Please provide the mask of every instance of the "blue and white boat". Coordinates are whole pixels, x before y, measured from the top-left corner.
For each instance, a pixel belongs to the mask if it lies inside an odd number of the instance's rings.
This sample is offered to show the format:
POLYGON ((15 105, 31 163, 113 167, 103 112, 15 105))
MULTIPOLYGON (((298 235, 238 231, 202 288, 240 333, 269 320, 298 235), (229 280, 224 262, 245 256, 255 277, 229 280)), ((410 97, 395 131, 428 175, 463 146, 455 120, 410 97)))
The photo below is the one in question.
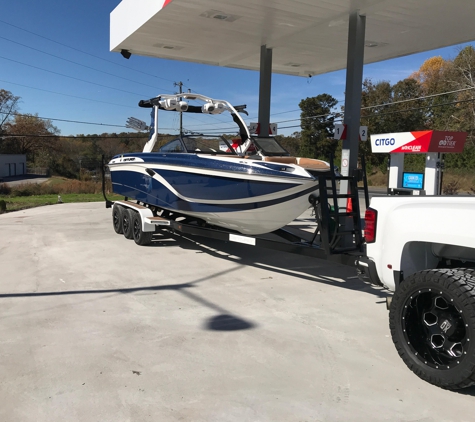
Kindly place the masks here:
POLYGON ((168 95, 162 95, 150 100, 140 102, 139 106, 152 108, 151 135, 142 152, 117 155, 108 163, 114 192, 144 204, 154 210, 157 215, 173 213, 202 220, 208 224, 233 230, 248 235, 268 233, 284 226, 299 216, 310 206, 309 196, 318 189, 318 173, 330 171, 329 163, 320 160, 293 157, 272 137, 253 137, 238 112, 244 107, 234 107, 226 101, 213 99, 199 94, 181 94, 181 99, 168 95), (215 114, 229 111, 239 128, 240 146, 235 149, 223 136, 181 135, 154 151, 158 138, 158 110, 169 110, 215 114), (185 100, 201 100, 204 104, 200 106, 191 106, 185 100))

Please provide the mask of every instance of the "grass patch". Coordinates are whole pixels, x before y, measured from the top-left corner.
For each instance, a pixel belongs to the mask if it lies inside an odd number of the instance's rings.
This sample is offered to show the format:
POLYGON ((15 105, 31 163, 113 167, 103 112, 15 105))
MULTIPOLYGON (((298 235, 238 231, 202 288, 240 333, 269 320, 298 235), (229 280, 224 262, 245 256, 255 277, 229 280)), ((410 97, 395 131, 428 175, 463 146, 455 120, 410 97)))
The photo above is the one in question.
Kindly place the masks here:
MULTIPOLYGON (((6 212, 23 210, 29 208, 40 207, 44 205, 51 205, 58 204, 58 195, 41 195, 19 196, 0 196, 0 200, 4 200, 7 206, 6 212)), ((69 193, 61 195, 62 203, 81 202, 100 202, 105 200, 101 193, 91 193, 87 194, 75 193, 69 193)), ((111 194, 106 197, 112 201, 116 201, 123 198, 122 196, 111 194)))
MULTIPOLYGON (((58 195, 52 194, 47 195, 16 196, 0 196, 0 200, 4 200, 6 204, 6 212, 22 210, 41 206, 58 204, 58 195)), ((62 194, 61 199, 63 203, 95 202, 99 202, 104 201, 102 194, 77 194, 73 193, 71 194, 62 194)), ((115 194, 109 194, 107 198, 113 201, 123 199, 123 197, 115 194)))
POLYGON ((60 185, 64 183, 66 183, 71 179, 69 179, 62 177, 56 176, 52 176, 52 177, 43 183, 43 185, 47 186, 51 186, 60 185))
MULTIPOLYGON (((58 204, 58 195, 60 195, 62 203, 95 202, 105 201, 102 194, 102 184, 99 182, 74 180, 57 177, 52 177, 47 181, 40 184, 36 183, 24 183, 16 185, 10 185, 7 183, 0 184, 0 201, 4 201, 6 208, 5 212, 16 211, 40 206, 58 204)), ((123 197, 112 193, 110 181, 106 184, 106 191, 107 195, 110 200, 118 200, 123 197)))

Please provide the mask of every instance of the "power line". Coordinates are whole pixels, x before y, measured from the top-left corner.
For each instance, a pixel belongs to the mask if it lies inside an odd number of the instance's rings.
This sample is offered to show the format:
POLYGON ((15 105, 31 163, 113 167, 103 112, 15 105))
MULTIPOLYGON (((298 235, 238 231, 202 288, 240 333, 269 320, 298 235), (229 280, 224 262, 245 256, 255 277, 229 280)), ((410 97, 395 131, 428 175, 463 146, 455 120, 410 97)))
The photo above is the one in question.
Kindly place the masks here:
MULTIPOLYGON (((103 58, 84 51, 68 45, 49 38, 36 33, 25 29, 6 21, 0 19, 2 23, 31 34, 68 48, 90 56, 100 60, 102 60, 112 64, 118 66, 143 74, 156 78, 164 80, 173 83, 174 81, 145 72, 137 70, 103 58)), ((362 110, 365 109, 392 105, 407 102, 420 100, 448 94, 460 92, 468 90, 475 89, 474 86, 470 88, 462 89, 454 91, 439 94, 435 94, 427 96, 411 99, 404 100, 378 105, 363 107, 362 110)), ((298 111, 300 110, 292 110, 273 114, 276 115, 298 111)), ((294 119, 278 122, 275 123, 281 123, 300 120, 298 119, 294 119)), ((116 89, 111 87, 103 86, 110 89, 116 89)), ((317 117, 318 116, 312 116, 308 118, 317 117)), ((66 75, 62 75, 62 76, 70 77, 66 75)), ((32 48, 32 47, 25 46, 25 47, 32 48)), ((48 71, 44 69, 40 70, 48 71)), ((90 83, 86 81, 82 82, 90 83)), ((6 39, 9 41, 14 42, 10 40, 6 39)), ((54 120, 59 120, 57 119, 51 119, 54 120)), ((342 101, 341 99, 338 103, 342 101)), ((5 39, 7 38, 1 37, 5 39)), ((43 51, 37 50, 41 52, 43 51)))
POLYGON ((2 23, 23 31, 29 33, 57 44, 71 49, 90 56, 95 58, 127 69, 139 73, 152 77, 164 80, 172 83, 175 81, 161 77, 138 70, 129 67, 103 58, 65 44, 25 29, 0 19, 2 23))
MULTIPOLYGON (((361 110, 363 110, 380 107, 395 105, 403 103, 416 101, 428 99, 440 96, 448 95, 452 94, 471 90, 475 90, 475 87, 468 87, 470 88, 465 88, 457 90, 449 91, 437 94, 433 94, 416 98, 396 101, 389 103, 385 103, 377 105, 362 107, 361 110)), ((324 115, 304 117, 306 118, 304 119, 320 117, 325 117, 331 115, 337 116, 341 112, 337 112, 331 113, 324 115)), ((286 123, 288 122, 302 120, 300 116, 299 118, 274 122, 277 123, 286 123)), ((282 114, 287 112, 282 112, 274 114, 272 115, 282 114)), ((289 126, 289 128, 294 127, 298 127, 296 126, 289 126)), ((343 101, 341 100, 337 104, 343 101)), ((299 110, 293 110, 294 112, 299 110)), ((429 107, 434 107, 432 106, 426 106, 429 107)), ((286 126, 282 128, 287 128, 286 126)), ((288 111, 289 112, 293 111, 288 111)))
MULTIPOLYGON (((115 137, 111 136, 91 135, 83 135, 79 136, 75 135, 64 136, 60 135, 46 135, 24 134, 3 134, 2 137, 5 138, 17 138, 21 137, 44 138, 54 138, 77 139, 81 139, 86 138, 95 139, 99 138, 104 139, 119 139, 117 140, 126 139, 148 139, 148 134, 144 134, 144 136, 119 136, 115 137)), ((158 135, 156 137, 169 137, 174 135, 166 134, 158 135)))
MULTIPOLYGON (((404 110, 399 110, 392 112, 381 113, 360 117, 363 118, 370 118, 375 116, 379 116, 405 112, 409 111, 413 111, 442 106, 475 101, 475 98, 471 99, 463 100, 458 100, 451 102, 434 105, 430 105, 404 110)), ((78 123, 83 124, 116 127, 126 127, 122 125, 78 121, 62 119, 41 117, 16 113, 12 114, 27 117, 35 117, 40 119, 73 123, 78 123)), ((400 101, 399 103, 403 102, 414 101, 431 97, 445 95, 452 93, 460 92, 470 90, 475 88, 468 88, 446 93, 436 94, 430 96, 407 100, 400 101)), ((335 113, 330 113, 306 117, 298 119, 282 121, 281 123, 297 120, 333 116, 338 117, 340 113, 333 112, 335 113)), ((217 128, 207 131, 207 133, 211 133, 227 131, 234 131, 236 127, 225 127, 221 128, 217 128)), ((291 126, 280 127, 282 129, 300 127, 302 125, 295 125, 291 126)), ((361 110, 378 107, 382 105, 377 105, 360 108, 361 110)), ((175 130, 172 128, 161 128, 165 130, 175 130)), ((383 105, 392 105, 396 103, 388 103, 383 105)), ((0 114, 9 114, 5 112, 0 112, 0 114)))
MULTIPOLYGON (((442 96, 461 92, 465 91, 474 90, 475 87, 465 88, 461 89, 437 94, 433 94, 416 98, 396 101, 389 103, 385 103, 377 105, 362 107, 361 110, 365 110, 375 108, 395 105, 403 103, 418 101, 433 98, 438 96, 442 96)), ((335 113, 330 113, 322 115, 313 116, 305 117, 305 119, 321 117, 325 117, 333 115, 337 117, 340 112, 333 112, 335 113)), ((286 123, 288 122, 302 120, 302 118, 296 118, 298 119, 293 119, 275 122, 276 123, 286 123)), ((422 107, 427 108, 435 107, 435 105, 431 105, 427 106, 422 107)), ((461 102, 462 101, 457 101, 453 103, 461 102)), ((379 116, 383 114, 378 113, 379 116)), ((450 102, 445 104, 451 104, 450 102)), ((294 125, 289 127, 295 127, 294 125)))
POLYGON ((15 60, 1 56, 0 57, 0 58, 6 60, 24 65, 33 68, 45 71, 54 74, 69 78, 75 80, 102 87, 130 94, 136 95, 142 97, 148 97, 146 96, 148 95, 135 93, 128 91, 100 84, 93 82, 88 81, 78 78, 70 76, 57 72, 49 70, 36 66, 25 63, 15 60))
MULTIPOLYGON (((443 103, 435 105, 430 105, 419 107, 412 108, 404 110, 397 110, 392 112, 380 113, 375 114, 366 116, 361 116, 361 119, 393 114, 406 112, 409 111, 414 111, 443 106, 450 105, 475 101, 475 97, 471 99, 463 100, 458 100, 451 102, 443 103)), ((310 116, 298 119, 283 121, 284 122, 288 122, 296 120, 301 120, 305 119, 316 118, 332 116, 338 117, 339 113, 328 113, 320 115, 310 116)), ((280 127, 282 129, 301 127, 301 123, 300 125, 296 125, 280 127)), ((226 130, 229 128, 216 128, 209 132, 215 132, 221 130, 226 130)), ((367 107, 361 108, 361 110, 378 107, 379 106, 371 106, 367 107)), ((468 89, 465 89, 456 91, 457 92, 464 91, 468 89)), ((385 105, 393 105, 389 103, 385 105)), ((414 99, 409 101, 415 101, 414 99)), ((468 88, 471 89, 475 89, 475 88, 468 88)), ((340 119, 335 120, 339 121, 340 119)))
POLYGON ((362 116, 361 118, 369 118, 379 116, 389 115, 397 113, 401 113, 411 111, 424 110, 422 109, 432 108, 449 105, 458 104, 475 101, 475 97, 470 99, 462 100, 458 100, 450 102, 438 104, 419 107, 412 108, 403 110, 398 110, 391 112, 379 113, 366 116, 362 116))
POLYGON ((47 90, 26 85, 3 80, 0 79, 0 82, 2 82, 15 85, 20 86, 27 88, 41 91, 55 94, 69 97, 74 98, 90 101, 107 104, 108 105, 112 105, 136 109, 137 107, 130 106, 112 103, 111 102, 98 100, 67 94, 62 93, 49 90, 47 90))
POLYGON ((374 108, 379 107, 389 106, 403 103, 422 100, 432 98, 439 96, 447 95, 475 89, 475 87, 468 87, 470 88, 465 88, 461 89, 437 94, 433 94, 416 98, 412 99, 408 99, 404 100, 396 101, 390 103, 386 103, 378 105, 362 107, 361 110, 374 108))
MULTIPOLYGON (((14 116, 18 116, 28 118, 35 118, 44 120, 55 121, 60 121, 70 123, 77 123, 91 125, 105 126, 116 127, 121 127, 125 128, 125 126, 123 125, 100 123, 88 122, 71 120, 54 118, 36 116, 36 115, 23 114, 19 113, 13 113, 10 115, 14 116)), ((8 113, 0 111, 0 114, 8 114, 8 113)))
MULTIPOLYGON (((433 94, 416 98, 397 101, 375 105, 363 107, 360 109, 362 110, 395 105, 403 103, 410 102, 418 101, 432 98, 471 90, 475 90, 475 87, 465 88, 446 92, 437 94, 433 94)), ((311 116, 275 122, 276 123, 284 123, 306 119, 322 117, 325 117, 333 115, 336 117, 340 114, 343 114, 340 112, 335 112, 322 115, 311 116)), ((465 101, 456 101, 453 103, 444 103, 447 105, 454 104, 460 102, 467 102, 465 101)), ((427 106, 422 107, 427 108, 436 107, 436 105, 431 105, 427 106)), ((291 126, 287 127, 281 127, 286 128, 298 127, 296 126, 291 126)), ((416 110, 415 108, 410 110, 416 110)), ((378 115, 382 115, 380 112, 378 115)))
POLYGON ((16 44, 33 50, 41 53, 73 64, 102 73, 121 79, 138 84, 154 88, 155 89, 164 91, 173 92, 173 91, 157 87, 154 87, 150 85, 139 82, 126 78, 107 72, 77 62, 52 54, 24 44, 9 39, 2 36, 0 38, 16 44))

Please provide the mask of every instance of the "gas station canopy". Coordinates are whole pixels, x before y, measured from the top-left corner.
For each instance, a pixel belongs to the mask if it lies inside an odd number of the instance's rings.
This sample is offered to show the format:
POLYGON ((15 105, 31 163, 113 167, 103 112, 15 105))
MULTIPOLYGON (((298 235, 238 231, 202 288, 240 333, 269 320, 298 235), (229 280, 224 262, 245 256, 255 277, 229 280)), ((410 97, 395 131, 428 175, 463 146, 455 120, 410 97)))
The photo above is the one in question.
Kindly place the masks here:
POLYGON ((347 62, 349 15, 355 12, 366 17, 364 63, 371 63, 469 41, 475 40, 475 2, 466 0, 249 0, 122 0, 111 14, 110 47, 112 51, 120 52, 125 49, 132 54, 237 68, 260 70, 261 45, 273 50, 272 72, 293 75, 309 76, 346 68, 347 62))

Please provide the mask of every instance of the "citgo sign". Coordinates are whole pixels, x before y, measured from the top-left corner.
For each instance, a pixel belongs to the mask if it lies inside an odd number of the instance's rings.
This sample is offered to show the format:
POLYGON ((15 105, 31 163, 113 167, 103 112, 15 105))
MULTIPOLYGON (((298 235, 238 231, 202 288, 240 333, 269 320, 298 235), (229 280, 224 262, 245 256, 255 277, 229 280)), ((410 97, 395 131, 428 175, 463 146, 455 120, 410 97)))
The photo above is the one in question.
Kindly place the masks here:
POLYGON ((371 142, 372 152, 377 153, 421 153, 434 152, 453 153, 462 152, 466 141, 467 133, 463 132, 433 131, 417 131, 415 132, 406 132, 385 134, 371 135, 371 142))

